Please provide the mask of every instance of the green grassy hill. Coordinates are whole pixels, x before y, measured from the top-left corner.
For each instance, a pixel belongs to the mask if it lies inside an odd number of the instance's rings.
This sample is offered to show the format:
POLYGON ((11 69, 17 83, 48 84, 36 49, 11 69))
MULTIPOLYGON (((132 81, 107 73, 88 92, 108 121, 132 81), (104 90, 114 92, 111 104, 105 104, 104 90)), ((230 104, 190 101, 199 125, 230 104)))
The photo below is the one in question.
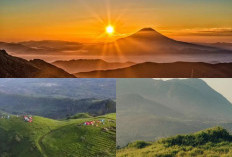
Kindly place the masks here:
POLYGON ((214 157, 232 157, 232 136, 224 129, 220 127, 216 127, 210 129, 204 130, 193 134, 185 135, 178 135, 174 137, 166 138, 153 143, 151 142, 138 141, 133 143, 128 144, 128 146, 117 151, 117 157, 192 157, 196 156, 203 157, 207 156, 214 157))
POLYGON ((85 157, 110 156, 115 156, 116 140, 116 114, 103 115, 105 116, 74 119, 64 120, 60 121, 36 116, 33 117, 33 122, 29 123, 25 122, 22 117, 11 116, 11 119, 0 118, 0 157, 44 157, 75 157, 80 156, 85 157), (82 122, 96 120, 100 120, 105 118, 105 124, 99 124, 99 126, 84 126, 82 122))

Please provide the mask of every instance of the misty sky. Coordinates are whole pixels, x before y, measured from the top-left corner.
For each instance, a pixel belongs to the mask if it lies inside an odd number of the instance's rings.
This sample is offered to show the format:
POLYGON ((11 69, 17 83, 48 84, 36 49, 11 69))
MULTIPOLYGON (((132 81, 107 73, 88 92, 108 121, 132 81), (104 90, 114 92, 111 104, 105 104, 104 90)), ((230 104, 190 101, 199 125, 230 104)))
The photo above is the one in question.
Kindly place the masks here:
POLYGON ((50 39, 55 40, 87 41, 94 41, 98 36, 101 40, 101 36, 104 32, 106 25, 111 24, 115 26, 116 32, 114 38, 117 38, 131 34, 144 27, 152 27, 167 36, 180 40, 190 41, 211 42, 221 41, 232 42, 232 1, 230 0, 0 0, 0 41, 14 41, 50 39))
MULTIPOLYGON (((230 78, 203 78, 205 79, 201 79, 203 80, 212 88, 221 94, 226 98, 232 103, 232 79, 230 78)), ((162 78, 162 80, 168 80, 170 79, 162 78)))
POLYGON ((208 79, 202 79, 207 82, 208 86, 209 85, 224 96, 225 97, 232 103, 232 79, 230 78, 212 78, 208 79))

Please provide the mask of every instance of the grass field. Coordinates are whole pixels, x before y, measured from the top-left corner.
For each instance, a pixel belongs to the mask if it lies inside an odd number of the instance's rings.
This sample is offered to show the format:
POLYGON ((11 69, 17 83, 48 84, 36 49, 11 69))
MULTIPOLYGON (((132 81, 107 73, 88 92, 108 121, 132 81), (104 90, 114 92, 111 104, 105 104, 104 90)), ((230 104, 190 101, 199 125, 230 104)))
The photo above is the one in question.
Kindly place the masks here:
POLYGON ((33 118, 33 122, 29 123, 25 122, 22 117, 10 116, 12 118, 8 119, 0 118, 0 157, 15 157, 13 156, 21 157, 62 157, 79 157, 77 156, 90 157, 104 156, 108 157, 115 156, 116 150, 116 114, 110 114, 104 116, 74 119, 62 120, 61 121, 35 116, 33 118), (98 126, 86 126, 82 125, 84 121, 100 120, 105 119, 105 124, 101 124, 97 127, 98 126))
POLYGON ((137 141, 133 143, 128 144, 128 146, 124 148, 117 150, 117 157, 232 157, 232 136, 224 129, 220 127, 216 127, 210 129, 204 130, 193 134, 185 135, 178 135, 174 137, 166 138, 160 140, 156 142, 137 141))

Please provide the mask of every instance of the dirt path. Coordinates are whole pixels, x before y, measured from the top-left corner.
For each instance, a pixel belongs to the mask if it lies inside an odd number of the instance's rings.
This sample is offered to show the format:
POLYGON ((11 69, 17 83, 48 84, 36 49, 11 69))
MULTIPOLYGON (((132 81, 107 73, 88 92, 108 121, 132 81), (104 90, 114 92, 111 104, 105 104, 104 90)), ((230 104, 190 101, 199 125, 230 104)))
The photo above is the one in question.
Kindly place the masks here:
POLYGON ((38 142, 41 152, 44 157, 49 157, 46 153, 46 152, 45 149, 46 151, 45 147, 42 142, 45 137, 50 134, 64 127, 66 127, 70 125, 74 125, 72 124, 67 124, 69 125, 62 126, 58 128, 52 130, 45 134, 39 138, 38 142))

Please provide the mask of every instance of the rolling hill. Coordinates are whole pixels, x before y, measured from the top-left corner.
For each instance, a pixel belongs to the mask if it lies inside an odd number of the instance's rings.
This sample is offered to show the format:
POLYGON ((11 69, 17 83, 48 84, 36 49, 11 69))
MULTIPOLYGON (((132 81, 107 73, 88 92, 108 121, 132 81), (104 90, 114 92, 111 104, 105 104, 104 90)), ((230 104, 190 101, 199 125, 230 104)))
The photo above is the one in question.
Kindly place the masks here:
POLYGON ((223 63, 213 64, 197 62, 186 62, 164 63, 160 63, 144 62, 146 63, 141 63, 133 65, 129 67, 111 70, 99 70, 87 72, 82 72, 74 74, 76 77, 83 78, 228 78, 232 77, 232 71, 230 70, 232 67, 232 63, 223 63))
POLYGON ((185 79, 181 80, 177 79, 168 80, 168 81, 149 79, 119 79, 117 83, 117 145, 124 146, 133 141, 140 140, 150 141, 150 139, 156 140, 160 138, 180 134, 190 133, 218 125, 231 129, 232 109, 232 104, 227 99, 207 85, 202 79, 185 79))
POLYGON ((167 157, 171 157, 200 156, 212 156, 216 157, 227 156, 232 156, 232 148, 231 150, 232 142, 232 135, 230 135, 228 131, 220 127, 216 127, 210 129, 204 130, 193 134, 185 135, 180 135, 173 137, 165 138, 160 140, 156 142, 152 142, 138 141, 130 144, 126 147, 118 150, 117 153, 117 157, 123 157, 125 156, 130 157, 134 156, 139 157, 159 157, 163 156, 167 157))
POLYGON ((11 116, 10 119, 0 118, 0 155, 6 157, 10 156, 27 157, 48 157, 53 156, 60 157, 81 156, 86 157, 95 156, 93 157, 101 156, 110 157, 115 156, 116 148, 115 144, 116 132, 116 126, 115 122, 116 118, 115 114, 111 114, 93 118, 91 116, 90 118, 72 119, 59 121, 41 117, 35 116, 33 118, 33 122, 31 123, 25 122, 22 117, 11 116), (97 126, 84 126, 83 123, 87 121, 94 121, 102 119, 106 120, 104 124, 100 124, 97 126))
POLYGON ((79 59, 79 60, 61 61, 56 61, 52 63, 54 65, 65 70, 66 71, 73 74, 74 73, 84 72, 98 70, 103 70, 116 69, 121 68, 128 67, 135 64, 136 63, 130 62, 121 63, 117 62, 107 62, 103 60, 99 59, 79 59))
POLYGON ((1 66, 0 73, 0 77, 3 78, 74 78, 75 76, 68 73, 61 69, 42 60, 33 60, 29 61, 16 57, 10 55, 4 50, 0 50, 0 68, 1 66))

